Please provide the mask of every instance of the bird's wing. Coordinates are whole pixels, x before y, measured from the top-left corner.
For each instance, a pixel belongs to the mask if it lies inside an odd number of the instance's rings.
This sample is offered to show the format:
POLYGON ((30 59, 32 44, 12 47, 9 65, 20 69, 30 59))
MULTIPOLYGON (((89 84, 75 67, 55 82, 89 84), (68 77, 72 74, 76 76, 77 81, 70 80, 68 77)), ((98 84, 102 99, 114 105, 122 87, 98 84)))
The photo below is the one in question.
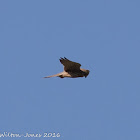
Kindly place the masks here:
POLYGON ((80 70, 80 68, 81 64, 71 61, 64 57, 65 58, 61 58, 59 59, 60 61, 63 65, 64 66, 64 70, 67 72, 68 71, 75 71, 80 70))

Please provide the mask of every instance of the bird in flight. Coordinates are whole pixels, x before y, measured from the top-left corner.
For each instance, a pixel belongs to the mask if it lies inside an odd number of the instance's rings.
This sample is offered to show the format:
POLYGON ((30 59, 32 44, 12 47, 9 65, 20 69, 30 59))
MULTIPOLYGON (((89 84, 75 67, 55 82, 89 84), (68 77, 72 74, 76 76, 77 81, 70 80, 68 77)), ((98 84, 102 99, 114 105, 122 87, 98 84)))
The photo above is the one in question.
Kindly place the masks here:
POLYGON ((72 78, 85 77, 85 79, 88 75, 90 71, 85 69, 80 68, 81 64, 71 61, 65 57, 63 58, 59 57, 61 58, 59 59, 61 63, 62 63, 64 67, 64 71, 57 74, 45 77, 43 78, 58 77, 62 78, 67 77, 72 78))

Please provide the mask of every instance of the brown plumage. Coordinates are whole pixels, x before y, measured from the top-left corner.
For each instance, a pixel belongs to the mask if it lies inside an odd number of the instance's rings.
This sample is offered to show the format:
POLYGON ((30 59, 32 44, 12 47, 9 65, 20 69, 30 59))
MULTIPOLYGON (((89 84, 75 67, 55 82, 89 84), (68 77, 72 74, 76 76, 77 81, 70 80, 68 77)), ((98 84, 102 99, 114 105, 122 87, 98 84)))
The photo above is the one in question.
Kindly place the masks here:
POLYGON ((88 75, 90 71, 85 69, 80 68, 81 64, 71 61, 64 57, 65 58, 61 58, 59 59, 61 63, 62 63, 64 67, 64 71, 60 73, 53 75, 45 77, 43 78, 57 77, 64 78, 65 77, 74 78, 81 77, 85 77, 85 79, 88 75))

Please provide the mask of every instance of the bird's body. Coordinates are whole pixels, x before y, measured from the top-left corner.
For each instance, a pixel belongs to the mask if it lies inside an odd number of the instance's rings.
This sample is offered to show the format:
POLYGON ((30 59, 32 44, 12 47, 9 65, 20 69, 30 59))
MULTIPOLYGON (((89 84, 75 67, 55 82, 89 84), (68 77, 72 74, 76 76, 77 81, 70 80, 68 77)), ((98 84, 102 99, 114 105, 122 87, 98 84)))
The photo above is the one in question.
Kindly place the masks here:
POLYGON ((80 68, 81 64, 71 61, 64 57, 65 58, 61 58, 60 61, 64 66, 64 71, 55 75, 53 75, 45 77, 43 78, 57 77, 64 78, 65 77, 74 78, 81 77, 85 77, 85 79, 88 75, 90 71, 88 70, 87 70, 80 68))

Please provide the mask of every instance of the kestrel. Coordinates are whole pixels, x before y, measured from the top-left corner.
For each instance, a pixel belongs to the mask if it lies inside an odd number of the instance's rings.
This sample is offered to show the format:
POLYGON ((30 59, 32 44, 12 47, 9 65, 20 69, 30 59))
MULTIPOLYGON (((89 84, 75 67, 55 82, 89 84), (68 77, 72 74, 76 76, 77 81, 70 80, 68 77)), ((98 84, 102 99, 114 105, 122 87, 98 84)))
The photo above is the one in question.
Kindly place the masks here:
POLYGON ((61 58, 59 59, 61 63, 62 63, 64 67, 64 71, 60 73, 53 75, 45 77, 43 78, 58 77, 62 78, 67 77, 72 78, 85 77, 85 79, 88 75, 90 71, 85 69, 80 68, 81 64, 71 61, 64 57, 65 58, 61 58))

